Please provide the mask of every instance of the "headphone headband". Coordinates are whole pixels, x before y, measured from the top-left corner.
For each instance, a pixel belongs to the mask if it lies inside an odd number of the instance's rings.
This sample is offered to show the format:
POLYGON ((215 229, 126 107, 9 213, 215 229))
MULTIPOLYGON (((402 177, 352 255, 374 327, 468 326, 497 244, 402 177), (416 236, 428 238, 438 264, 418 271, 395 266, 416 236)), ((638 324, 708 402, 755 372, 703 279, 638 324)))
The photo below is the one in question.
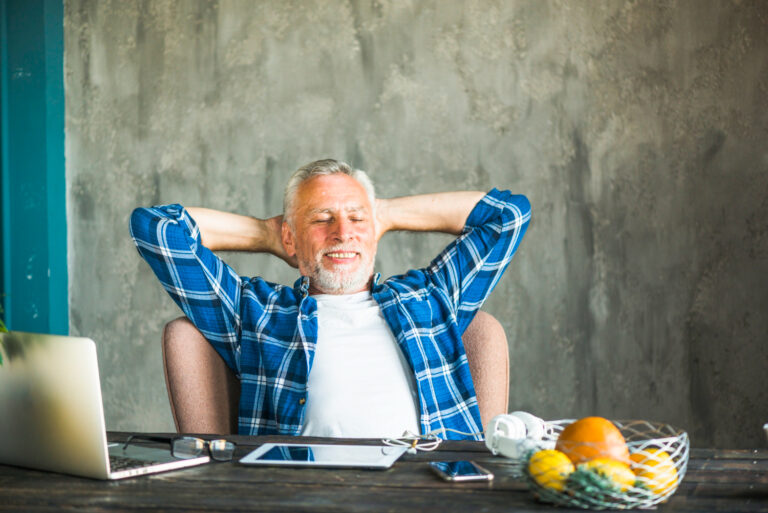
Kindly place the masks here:
POLYGON ((524 411, 515 411, 508 414, 502 414, 495 417, 490 422, 486 431, 486 445, 494 455, 499 454, 507 457, 516 459, 524 457, 527 452, 538 445, 542 445, 542 439, 550 430, 549 425, 542 419, 524 411))

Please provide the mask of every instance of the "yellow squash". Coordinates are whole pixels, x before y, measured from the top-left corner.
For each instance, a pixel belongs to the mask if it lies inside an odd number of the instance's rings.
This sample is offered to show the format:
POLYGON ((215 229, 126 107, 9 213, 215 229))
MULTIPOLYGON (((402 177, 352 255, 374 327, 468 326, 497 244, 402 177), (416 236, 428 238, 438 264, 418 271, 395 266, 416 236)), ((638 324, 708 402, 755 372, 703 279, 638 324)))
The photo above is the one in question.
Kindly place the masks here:
POLYGON ((662 450, 655 448, 649 448, 630 455, 632 469, 636 475, 639 483, 643 485, 655 494, 660 495, 677 486, 678 482, 678 474, 673 460, 669 454, 662 450))
POLYGON ((574 470, 574 465, 564 453, 556 450, 542 450, 533 454, 529 460, 528 469, 529 474, 537 483, 543 487, 558 491, 562 491, 565 487, 565 483, 568 477, 574 470))
POLYGON ((618 461, 608 458, 597 458, 589 461, 578 466, 579 470, 593 472, 605 478, 609 479, 618 490, 624 492, 635 483, 636 477, 628 465, 618 461))

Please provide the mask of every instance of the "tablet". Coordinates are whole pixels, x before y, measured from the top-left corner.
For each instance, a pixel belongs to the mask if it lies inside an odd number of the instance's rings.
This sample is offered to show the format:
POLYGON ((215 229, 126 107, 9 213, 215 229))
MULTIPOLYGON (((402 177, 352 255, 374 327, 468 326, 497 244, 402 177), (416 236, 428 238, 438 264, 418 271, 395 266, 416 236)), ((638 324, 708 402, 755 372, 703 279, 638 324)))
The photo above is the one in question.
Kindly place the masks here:
POLYGON ((240 460, 240 463, 250 465, 267 465, 317 467, 335 467, 385 469, 390 467, 407 449, 406 447, 395 447, 379 445, 346 445, 266 443, 253 451, 240 460))

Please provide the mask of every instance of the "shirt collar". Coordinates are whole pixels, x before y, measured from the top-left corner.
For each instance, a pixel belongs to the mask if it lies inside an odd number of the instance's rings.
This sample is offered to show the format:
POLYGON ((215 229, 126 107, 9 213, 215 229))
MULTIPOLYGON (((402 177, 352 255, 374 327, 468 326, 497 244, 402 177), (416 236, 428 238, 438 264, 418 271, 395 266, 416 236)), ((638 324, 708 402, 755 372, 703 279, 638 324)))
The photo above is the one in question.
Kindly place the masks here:
POLYGON ((308 294, 310 283, 309 277, 305 276, 301 276, 294 282, 294 289, 298 295, 299 295, 304 299, 308 294))
MULTIPOLYGON (((306 276, 300 276, 295 282, 293 287, 297 294, 304 298, 309 295, 310 278, 306 276)), ((379 281, 382 273, 374 273, 372 282, 371 291, 373 293, 377 292, 381 287, 379 281)))

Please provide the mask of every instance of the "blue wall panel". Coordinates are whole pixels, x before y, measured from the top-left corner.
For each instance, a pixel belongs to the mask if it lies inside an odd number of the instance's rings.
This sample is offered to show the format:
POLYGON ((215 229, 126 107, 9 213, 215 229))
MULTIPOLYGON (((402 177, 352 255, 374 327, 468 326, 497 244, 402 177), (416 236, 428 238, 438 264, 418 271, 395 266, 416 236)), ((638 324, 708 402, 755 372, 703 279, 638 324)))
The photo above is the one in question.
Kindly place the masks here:
POLYGON ((2 0, 2 81, 0 87, 2 95, 2 238, 3 293, 4 318, 10 329, 55 333, 68 333, 68 325, 64 137, 63 42, 63 10, 61 1, 31 0, 2 0))

